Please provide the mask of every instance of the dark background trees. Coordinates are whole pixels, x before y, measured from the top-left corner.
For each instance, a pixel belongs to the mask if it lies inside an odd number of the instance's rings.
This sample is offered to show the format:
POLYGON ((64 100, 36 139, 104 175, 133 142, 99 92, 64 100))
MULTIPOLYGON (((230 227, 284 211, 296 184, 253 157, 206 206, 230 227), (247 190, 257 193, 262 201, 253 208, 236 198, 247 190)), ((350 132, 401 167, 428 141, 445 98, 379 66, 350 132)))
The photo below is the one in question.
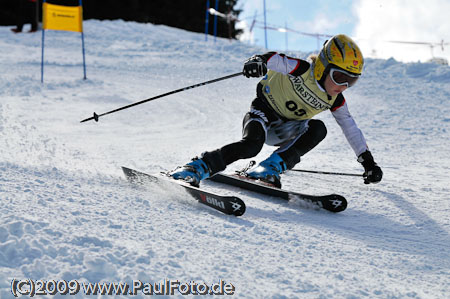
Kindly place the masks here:
MULTIPOLYGON (((102 0, 83 0, 83 16, 85 20, 90 19, 108 20, 121 19, 127 21, 132 21, 157 24, 162 24, 187 30, 197 32, 204 32, 205 28, 206 4, 207 0, 102 0)), ((15 25, 17 12, 18 2, 24 0, 0 0, 0 25, 15 25)), ((235 21, 227 22, 226 19, 218 17, 217 35, 221 37, 228 37, 235 38, 241 31, 235 29, 235 21)), ((232 13, 237 17, 241 11, 235 8, 238 0, 219 0, 219 6, 218 11, 225 14, 232 13)), ((64 5, 78 5, 79 0, 48 0, 49 3, 64 5)), ((209 34, 213 34, 213 16, 210 14, 209 23, 209 34)), ((215 7, 215 0, 210 0, 211 7, 215 7)), ((42 0, 39 0, 39 7, 42 7, 42 0)), ((41 11, 38 16, 41 20, 41 11)))

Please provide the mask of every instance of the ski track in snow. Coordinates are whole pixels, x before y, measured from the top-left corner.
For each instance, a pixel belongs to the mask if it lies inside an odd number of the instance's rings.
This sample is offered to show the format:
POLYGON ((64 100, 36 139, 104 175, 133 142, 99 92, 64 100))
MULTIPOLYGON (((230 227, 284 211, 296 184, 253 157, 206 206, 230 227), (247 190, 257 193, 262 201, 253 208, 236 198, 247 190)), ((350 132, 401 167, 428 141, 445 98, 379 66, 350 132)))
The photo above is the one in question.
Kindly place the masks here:
MULTIPOLYGON (((350 110, 364 133, 375 158, 385 173, 383 181, 376 185, 364 185, 361 179, 288 172, 283 177, 284 188, 312 194, 340 193, 348 199, 347 211, 337 214, 301 208, 296 202, 286 202, 211 182, 203 183, 205 188, 226 194, 237 194, 247 203, 246 215, 238 218, 224 215, 196 203, 184 191, 153 186, 149 188, 129 186, 120 171, 122 165, 151 173, 171 169, 206 151, 240 139, 242 118, 255 94, 257 79, 235 78, 180 93, 100 118, 99 122, 78 123, 84 118, 179 88, 238 72, 244 60, 262 49, 222 39, 205 43, 203 35, 167 27, 119 21, 91 21, 85 21, 87 80, 82 80, 81 42, 78 33, 48 32, 46 36, 45 62, 45 84, 40 83, 40 34, 11 34, 9 28, 0 28, 1 67, 0 94, 0 298, 11 298, 10 284, 12 279, 73 280, 88 282, 157 282, 167 279, 213 284, 221 279, 234 285, 238 298, 448 298, 450 291, 449 162, 450 134, 450 68, 446 66, 367 59, 365 74, 356 86, 345 93, 350 110)), ((362 169, 329 112, 318 115, 328 127, 328 136, 317 148, 303 157, 297 168, 363 173, 362 169)), ((267 145, 255 159, 259 161, 275 149, 267 145)), ((237 161, 227 171, 243 167, 249 161, 237 161)), ((307 53, 287 53, 306 59, 307 53)), ((74 298, 93 298, 80 292, 74 298)))

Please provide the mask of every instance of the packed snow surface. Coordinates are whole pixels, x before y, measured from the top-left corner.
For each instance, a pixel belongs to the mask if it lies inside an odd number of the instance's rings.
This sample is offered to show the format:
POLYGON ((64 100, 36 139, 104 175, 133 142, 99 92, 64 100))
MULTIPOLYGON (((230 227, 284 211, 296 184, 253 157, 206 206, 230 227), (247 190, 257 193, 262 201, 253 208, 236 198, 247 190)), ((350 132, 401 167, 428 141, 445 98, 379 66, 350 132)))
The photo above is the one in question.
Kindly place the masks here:
MULTIPOLYGON (((167 280, 210 285, 223 281, 233 285, 237 298, 450 298, 450 70, 449 66, 367 59, 364 75, 356 86, 344 92, 349 108, 366 138, 373 155, 384 172, 383 182, 365 186, 361 178, 288 172, 282 176, 284 188, 311 194, 337 193, 347 197, 348 209, 338 214, 302 208, 295 202, 287 202, 206 181, 202 188, 241 197, 247 204, 247 212, 241 217, 227 216, 198 203, 181 190, 159 186, 137 187, 127 183, 120 169, 121 165, 152 173, 173 169, 201 153, 240 139, 242 119, 254 97, 258 79, 234 78, 182 92, 100 118, 99 122, 79 122, 95 113, 99 114, 176 89, 239 72, 245 59, 265 50, 234 41, 205 39, 204 35, 167 27, 119 21, 91 21, 84 22, 88 80, 83 80, 81 41, 79 33, 48 31, 46 35, 44 84, 40 83, 41 35, 24 33, 15 35, 5 26, 0 29, 0 298, 12 298, 11 283, 14 279, 96 282, 158 283, 167 280)), ((317 116, 327 124, 328 136, 318 147, 303 157, 297 168, 362 173, 362 168, 330 113, 325 112, 317 116)), ((259 161, 272 152, 274 147, 266 146, 255 159, 259 161)), ((229 165, 228 172, 245 166, 247 159, 229 165)), ((139 293, 116 296, 124 298, 145 298, 139 293)), ((93 298, 81 289, 74 298, 93 298)), ((305 59, 308 53, 295 52, 290 54, 305 59)))

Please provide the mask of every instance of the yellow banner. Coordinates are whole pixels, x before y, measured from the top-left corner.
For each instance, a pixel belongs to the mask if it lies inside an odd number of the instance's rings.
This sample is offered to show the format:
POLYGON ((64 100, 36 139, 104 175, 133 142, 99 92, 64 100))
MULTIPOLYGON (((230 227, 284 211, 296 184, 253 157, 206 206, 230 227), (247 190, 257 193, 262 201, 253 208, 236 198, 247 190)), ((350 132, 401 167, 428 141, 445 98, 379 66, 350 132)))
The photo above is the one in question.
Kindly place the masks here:
POLYGON ((43 29, 52 30, 70 31, 79 32, 83 32, 82 23, 83 19, 82 10, 82 6, 64 6, 51 4, 44 2, 43 5, 43 29))

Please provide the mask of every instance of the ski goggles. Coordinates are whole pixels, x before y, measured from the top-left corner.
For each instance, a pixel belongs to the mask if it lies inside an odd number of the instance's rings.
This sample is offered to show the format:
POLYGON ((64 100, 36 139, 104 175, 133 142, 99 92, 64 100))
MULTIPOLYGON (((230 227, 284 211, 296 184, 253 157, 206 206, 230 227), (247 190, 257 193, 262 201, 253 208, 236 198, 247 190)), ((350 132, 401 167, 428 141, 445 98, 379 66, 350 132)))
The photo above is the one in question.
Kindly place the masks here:
POLYGON ((350 87, 354 85, 358 79, 360 75, 355 75, 350 73, 343 70, 332 68, 330 71, 330 77, 334 84, 341 86, 345 86, 350 87))

